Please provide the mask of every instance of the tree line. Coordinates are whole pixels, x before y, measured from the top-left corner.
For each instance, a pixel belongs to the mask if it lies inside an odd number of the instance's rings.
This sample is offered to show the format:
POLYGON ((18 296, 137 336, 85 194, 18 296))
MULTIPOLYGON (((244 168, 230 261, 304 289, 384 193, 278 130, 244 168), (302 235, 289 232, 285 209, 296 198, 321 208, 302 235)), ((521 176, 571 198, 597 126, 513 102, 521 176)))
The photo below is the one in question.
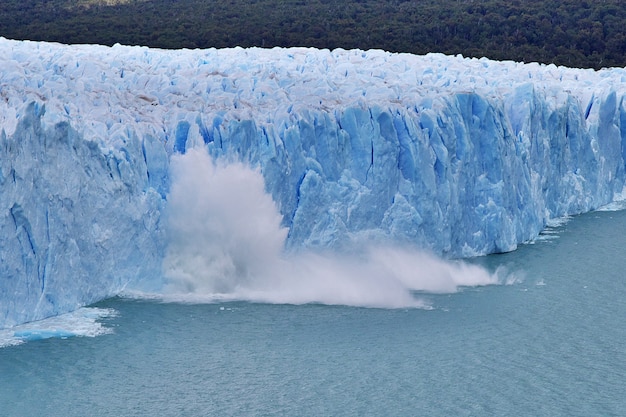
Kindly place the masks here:
POLYGON ((13 39, 45 40, 66 43, 129 44, 171 49, 176 48, 307 46, 320 48, 373 49, 420 54, 431 52, 506 60, 532 62, 598 69, 603 67, 626 66, 626 2, 621 0, 274 0, 3 0, 0 4, 0 36, 13 39))

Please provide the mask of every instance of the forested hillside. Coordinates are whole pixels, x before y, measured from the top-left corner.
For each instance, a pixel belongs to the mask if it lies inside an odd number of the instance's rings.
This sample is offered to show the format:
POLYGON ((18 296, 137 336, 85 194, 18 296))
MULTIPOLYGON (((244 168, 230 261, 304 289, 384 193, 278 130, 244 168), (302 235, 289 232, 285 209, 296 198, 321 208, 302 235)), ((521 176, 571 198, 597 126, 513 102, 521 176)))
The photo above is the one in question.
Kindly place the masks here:
POLYGON ((66 43, 130 44, 164 48, 311 46, 319 48, 378 48, 396 52, 424 53, 433 52, 529 62, 533 61, 578 67, 626 66, 626 1, 620 0, 368 0, 72 0, 1 0, 0 5, 0 35, 7 38, 55 41, 66 43))

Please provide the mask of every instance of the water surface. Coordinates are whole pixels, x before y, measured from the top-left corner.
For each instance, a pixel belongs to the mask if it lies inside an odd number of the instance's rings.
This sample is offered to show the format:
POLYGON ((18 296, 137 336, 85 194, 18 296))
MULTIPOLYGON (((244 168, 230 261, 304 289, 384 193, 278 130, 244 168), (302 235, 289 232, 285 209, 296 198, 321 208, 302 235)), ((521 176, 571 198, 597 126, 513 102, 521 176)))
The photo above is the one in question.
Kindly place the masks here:
POLYGON ((626 277, 626 212, 596 212, 574 218, 545 235, 543 239, 508 254, 479 258, 474 261, 493 271, 504 267, 517 283, 463 289, 459 293, 439 295, 420 294, 432 308, 384 309, 318 305, 289 305, 237 302, 198 304, 166 303, 146 300, 110 299, 94 307, 117 311, 98 321, 111 333, 93 337, 47 338, 0 349, 0 415, 13 416, 186 416, 273 415, 288 416, 388 416, 392 415, 467 416, 507 415, 526 416, 626 416, 626 277))

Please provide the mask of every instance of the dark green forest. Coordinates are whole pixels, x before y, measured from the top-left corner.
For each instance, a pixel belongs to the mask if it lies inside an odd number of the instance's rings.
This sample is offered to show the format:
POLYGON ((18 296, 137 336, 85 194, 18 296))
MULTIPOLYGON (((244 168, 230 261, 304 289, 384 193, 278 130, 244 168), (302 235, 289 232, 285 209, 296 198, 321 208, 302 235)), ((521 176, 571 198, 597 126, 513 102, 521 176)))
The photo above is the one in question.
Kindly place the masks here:
POLYGON ((599 68, 626 65, 626 0, 296 0, 1 0, 0 5, 0 36, 12 39, 46 40, 67 43, 129 44, 165 48, 175 48, 307 46, 333 49, 338 48, 383 49, 388 51, 421 54, 432 52, 514 61, 550 63, 574 67, 599 68))

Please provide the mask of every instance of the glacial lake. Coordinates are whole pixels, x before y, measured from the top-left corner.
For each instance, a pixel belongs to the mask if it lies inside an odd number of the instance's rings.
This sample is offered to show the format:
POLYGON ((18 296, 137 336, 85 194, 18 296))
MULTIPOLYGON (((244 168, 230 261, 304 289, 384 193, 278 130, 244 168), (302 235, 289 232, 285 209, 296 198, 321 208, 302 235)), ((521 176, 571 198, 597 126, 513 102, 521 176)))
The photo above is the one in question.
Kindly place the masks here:
POLYGON ((626 211, 598 211, 579 216, 547 230, 537 241, 510 253, 471 260, 491 271, 503 271, 516 279, 496 285, 467 288, 452 294, 419 294, 431 308, 382 309, 311 304, 299 305, 254 303, 239 301, 194 304, 115 298, 90 307, 103 334, 93 337, 53 337, 0 348, 0 416, 464 416, 626 416, 626 211))

